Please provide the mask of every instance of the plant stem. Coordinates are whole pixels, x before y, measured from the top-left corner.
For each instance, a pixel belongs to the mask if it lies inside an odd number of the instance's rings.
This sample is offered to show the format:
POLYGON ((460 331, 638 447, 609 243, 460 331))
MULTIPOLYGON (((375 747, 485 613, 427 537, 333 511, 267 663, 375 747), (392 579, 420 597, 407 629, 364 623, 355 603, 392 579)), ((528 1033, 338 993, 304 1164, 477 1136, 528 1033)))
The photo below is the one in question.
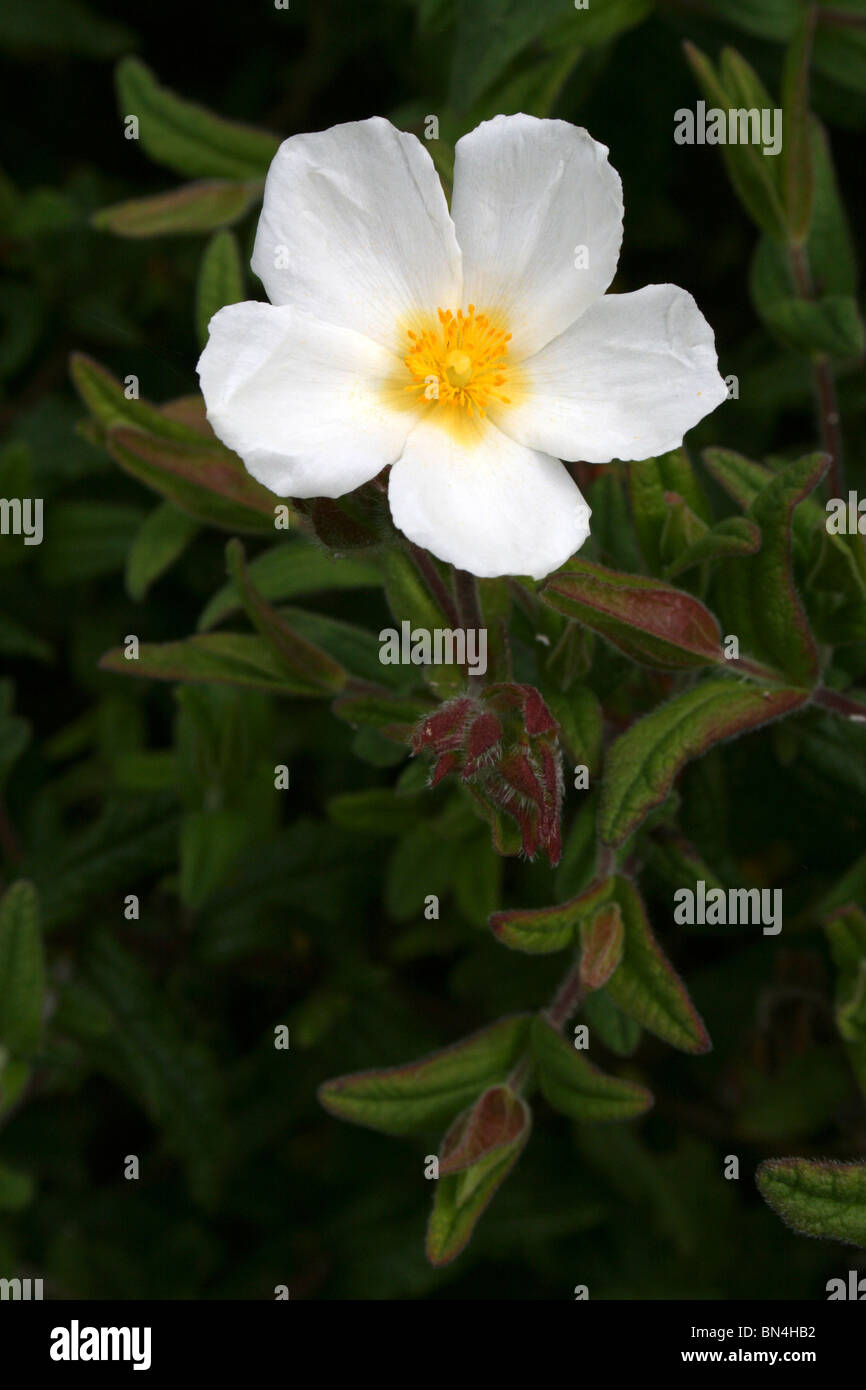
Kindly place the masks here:
POLYGON ((549 1021, 558 1032, 562 1029, 582 1001, 584 990, 580 977, 580 960, 578 956, 561 981, 551 1003, 546 1011, 549 1021))
MULTIPOLYGON (((839 414, 834 376, 828 355, 822 352, 814 357, 812 363, 813 377, 816 394, 822 447, 830 458, 828 481, 831 490, 836 497, 841 495, 843 486, 841 433, 839 427, 839 414)), ((789 257, 794 282, 802 299, 815 301, 815 290, 805 246, 801 243, 790 243, 789 248, 789 257)))
POLYGON ((459 625, 459 617, 453 599, 430 556, 421 548, 410 542, 410 551, 415 564, 425 581, 432 595, 442 609, 451 624, 455 627, 459 625))
MULTIPOLYGON (((474 630, 479 633, 485 626, 481 608, 477 580, 473 574, 454 568, 454 583, 460 622, 465 631, 474 630)), ((479 674, 472 675, 467 668, 467 677, 470 688, 478 689, 484 685, 484 677, 479 674)))
POLYGON ((866 722, 866 702, 860 702, 853 700, 838 692, 822 687, 815 692, 813 698, 815 704, 827 710, 854 720, 866 722))
POLYGON ((461 622, 464 628, 473 628, 479 631, 484 625, 480 605, 479 592, 476 578, 473 574, 454 568, 454 581, 457 604, 461 622))

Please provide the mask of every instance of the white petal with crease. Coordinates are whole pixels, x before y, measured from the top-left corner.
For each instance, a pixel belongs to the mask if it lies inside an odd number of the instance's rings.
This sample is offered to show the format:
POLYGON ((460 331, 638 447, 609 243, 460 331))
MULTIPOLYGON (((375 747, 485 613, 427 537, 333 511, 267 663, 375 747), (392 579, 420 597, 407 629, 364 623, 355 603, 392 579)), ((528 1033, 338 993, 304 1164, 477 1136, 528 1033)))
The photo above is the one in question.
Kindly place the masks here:
POLYGON ((474 303, 482 310, 501 310, 513 335, 512 353, 515 358, 537 351, 566 328, 604 293, 614 276, 621 242, 623 209, 621 181, 607 160, 607 150, 583 129, 557 120, 542 120, 522 114, 488 120, 458 141, 456 148, 452 214, 463 255, 463 304, 474 303), (575 265, 580 247, 586 247, 588 264, 581 268, 575 265))
POLYGON ((590 509, 563 465, 549 456, 518 445, 485 420, 464 425, 458 433, 427 420, 414 428, 399 459, 390 472, 389 499, 394 522, 411 540, 442 559, 481 577, 529 575, 538 580, 563 564, 588 537, 590 509))
POLYGON ((527 383, 524 398, 510 407, 491 411, 491 417, 517 441, 564 459, 603 463, 613 459, 640 460, 678 448, 686 432, 728 397, 718 369, 713 333, 690 294, 673 285, 652 285, 630 294, 604 296, 562 335, 521 366, 527 383))
POLYGON ((361 485, 398 457, 413 421, 411 415, 388 404, 386 384, 396 368, 394 357, 377 344, 355 332, 318 321, 291 308, 248 302, 222 308, 210 321, 208 342, 197 365, 209 421, 220 439, 239 454, 251 475, 280 497, 337 497, 361 485))
POLYGON ((355 329, 403 356, 406 350, 406 321, 414 314, 460 305, 461 259, 445 197, 429 153, 415 136, 399 131, 379 117, 337 126, 323 132, 293 136, 282 144, 270 166, 251 264, 274 305, 289 304, 328 322, 355 329))

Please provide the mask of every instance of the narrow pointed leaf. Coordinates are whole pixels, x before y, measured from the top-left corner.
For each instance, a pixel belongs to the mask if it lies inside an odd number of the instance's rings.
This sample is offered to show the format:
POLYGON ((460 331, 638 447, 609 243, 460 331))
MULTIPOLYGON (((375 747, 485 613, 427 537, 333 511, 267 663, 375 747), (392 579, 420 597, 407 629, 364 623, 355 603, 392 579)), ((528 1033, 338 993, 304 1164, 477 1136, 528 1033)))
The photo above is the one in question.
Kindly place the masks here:
POLYGON ((134 429, 114 428, 109 430, 106 441, 109 452, 125 471, 199 521, 231 531, 273 534, 277 499, 246 472, 239 458, 216 441, 157 439, 134 429))
POLYGON ((598 825, 603 842, 618 846, 641 824, 648 811, 665 800, 679 771, 688 762, 719 743, 749 731, 803 706, 809 698, 804 690, 775 686, 759 688, 721 677, 708 679, 680 694, 634 723, 608 750, 598 825))
POLYGON ((709 665, 723 660, 718 622, 699 600, 661 580, 616 572, 575 557, 546 584, 541 594, 544 600, 558 611, 585 624, 605 637, 634 660, 660 669, 683 670, 709 665))
POLYGON ((845 1163, 801 1158, 780 1158, 763 1161, 758 1167, 756 1181, 762 1196, 787 1224, 805 1235, 866 1247, 866 1162, 845 1163))
POLYGON ((163 502, 154 509, 143 522, 127 555, 125 581, 128 594, 138 602, 145 597, 150 587, 178 558, 198 533, 199 527, 196 521, 167 502, 163 502))
POLYGON ((505 1018, 443 1050, 409 1064, 347 1075, 324 1083, 317 1092, 322 1106, 336 1117, 390 1134, 403 1135, 426 1131, 449 1122, 487 1087, 504 1081, 528 1045, 530 1014, 505 1018))
POLYGON ((802 243, 810 227, 814 198, 814 184, 809 109, 809 71, 816 16, 815 5, 804 6, 786 55, 782 79, 781 104, 784 135, 781 152, 781 182, 788 226, 792 240, 802 243))
POLYGON ((95 420, 104 430, 121 426, 137 429, 160 438, 196 444, 202 442, 201 432, 183 421, 175 418, 170 411, 160 409, 143 399, 127 399, 125 386, 100 364, 82 353, 73 353, 70 358, 70 375, 79 395, 95 420))
POLYGON ((587 891, 561 904, 540 908, 507 910, 494 913, 488 922, 495 936, 505 945, 513 949, 534 954, 547 954, 564 949, 574 943, 576 930, 581 920, 590 920, 610 895, 610 884, 592 885, 587 891))
POLYGON ((699 564, 729 557, 756 553, 761 545, 760 528, 747 518, 734 517, 724 520, 678 552, 675 558, 663 568, 665 578, 670 579, 699 564))
POLYGON ((729 631, 738 635, 741 652, 770 663, 792 683, 811 689, 817 678, 819 669, 816 645, 793 580, 791 549, 793 509, 812 491, 828 468, 827 455, 814 454, 794 462, 775 474, 754 498, 749 507, 749 518, 761 528, 762 546, 754 556, 722 562, 715 573, 717 601, 729 631))
POLYGON ((512 1144, 494 1150, 490 1155, 463 1171, 443 1176, 437 1181, 433 1207, 428 1225, 426 1244, 427 1257, 434 1266, 442 1266, 453 1260, 467 1245, 478 1221, 495 1194, 517 1162, 529 1136, 529 1125, 512 1144))
MULTIPOLYGON (((351 557, 334 558, 300 537, 294 537, 265 551, 248 563, 248 573, 262 597, 271 601, 282 601, 303 594, 377 586, 382 581, 378 565, 369 561, 351 557)), ((243 606, 235 583, 229 582, 212 596, 197 622, 198 631, 208 631, 243 606)))
POLYGON ((213 236, 204 250, 199 268, 196 287, 196 318, 199 340, 203 346, 208 341, 208 327, 210 320, 222 307, 238 303, 244 299, 244 278, 240 252, 237 239, 230 231, 220 231, 213 236))
POLYGON ((684 984, 664 954, 651 930, 640 895, 632 882, 618 875, 612 885, 624 926, 623 952, 620 964, 605 984, 606 993, 620 1009, 647 1029, 680 1050, 692 1053, 703 1053, 710 1049, 711 1043, 705 1027, 691 1000, 684 984))
POLYGON ((153 196, 121 202, 98 210, 91 218, 94 228, 129 238, 144 238, 160 235, 199 234, 230 225, 242 218, 262 189, 261 182, 235 182, 223 180, 196 183, 153 196))
POLYGON ((581 1121, 622 1121, 644 1113, 653 1104, 653 1097, 647 1089, 638 1083, 607 1075, 587 1059, 583 1053, 561 1036, 545 1017, 537 1016, 532 1025, 532 1046, 542 1092, 550 1105, 560 1113, 581 1121))
POLYGON ((354 694, 341 697, 334 702, 332 708, 337 717, 355 727, 365 727, 378 729, 387 737, 395 741, 410 744, 417 723, 435 708, 430 699, 371 692, 370 694, 354 694))
POLYGON ((126 659, 123 648, 112 649, 102 657, 99 664, 102 669, 128 676, 179 682, 230 684, 290 696, 321 697, 322 691, 307 678, 290 676, 270 645, 260 636, 230 633, 216 633, 160 644, 140 644, 138 659, 126 659))
POLYGON ((244 179, 264 176, 279 144, 278 136, 217 117, 199 105, 181 98, 159 84, 153 73, 135 57, 122 59, 116 70, 117 99, 121 118, 132 115, 138 116, 140 141, 143 148, 153 159, 178 173, 194 178, 205 177, 244 179))
POLYGON ((228 569, 242 597, 249 619, 270 647, 291 680, 308 683, 323 694, 332 694, 342 689, 347 682, 348 674, 342 666, 324 651, 295 632, 280 614, 258 592, 248 575, 243 547, 238 539, 232 539, 226 549, 228 569))

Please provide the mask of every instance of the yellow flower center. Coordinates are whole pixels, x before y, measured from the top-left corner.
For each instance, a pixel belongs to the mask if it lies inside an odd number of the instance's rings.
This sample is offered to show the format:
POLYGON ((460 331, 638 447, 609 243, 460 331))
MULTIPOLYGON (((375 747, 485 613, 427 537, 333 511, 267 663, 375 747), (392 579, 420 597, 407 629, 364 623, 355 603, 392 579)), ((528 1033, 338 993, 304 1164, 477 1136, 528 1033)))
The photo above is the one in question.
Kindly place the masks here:
POLYGON ((403 389, 417 394, 419 402, 434 402, 464 410, 471 419, 475 413, 483 418, 492 402, 510 405, 510 397, 501 389, 508 386, 508 344, 512 335, 487 315, 476 313, 475 305, 469 304, 467 312, 438 309, 438 325, 408 330, 409 350, 404 361, 414 380, 403 389))

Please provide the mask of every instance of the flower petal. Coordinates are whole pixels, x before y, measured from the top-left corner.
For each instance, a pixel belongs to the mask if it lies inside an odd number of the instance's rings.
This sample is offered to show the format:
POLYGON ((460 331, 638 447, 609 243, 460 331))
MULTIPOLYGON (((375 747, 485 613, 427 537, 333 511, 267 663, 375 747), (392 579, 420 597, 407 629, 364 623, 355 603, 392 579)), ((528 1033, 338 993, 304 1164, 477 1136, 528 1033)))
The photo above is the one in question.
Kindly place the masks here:
POLYGON ((483 311, 500 310, 513 336, 511 350, 515 358, 534 353, 559 334, 605 292, 615 272, 622 235, 622 191, 619 176, 607 161, 607 148, 592 139, 585 130, 562 121, 540 119, 523 114, 487 120, 456 144, 452 213, 464 259, 463 303, 473 302, 483 311))
POLYGON ((197 366, 209 420, 219 438, 239 454, 251 475, 277 495, 295 497, 338 497, 367 481, 399 456, 414 418, 389 399, 389 386, 397 360, 379 345, 353 331, 317 321, 293 309, 256 302, 246 302, 222 308, 209 322, 210 337, 197 366))
POLYGON ((398 130, 382 117, 364 121, 341 124, 323 132, 293 136, 281 145, 270 167, 251 265, 274 305, 293 305, 322 320, 362 332, 402 356, 406 350, 406 325, 417 314, 460 305, 461 255, 443 191, 428 152, 416 137, 398 130))
POLYGON ((487 421, 469 420, 456 430, 429 418, 415 427, 389 477, 389 499, 394 523, 413 541, 445 561, 481 577, 527 574, 538 580, 563 564, 583 543, 589 534, 590 509, 564 466, 547 455, 519 446, 487 421))
POLYGON ((727 390, 718 370, 713 333, 690 294, 674 285, 651 285, 633 293, 605 296, 555 341, 522 365, 525 389, 519 402, 491 413, 499 427, 520 443, 564 459, 603 463, 615 458, 638 461, 679 447, 686 432, 727 398, 727 390))

